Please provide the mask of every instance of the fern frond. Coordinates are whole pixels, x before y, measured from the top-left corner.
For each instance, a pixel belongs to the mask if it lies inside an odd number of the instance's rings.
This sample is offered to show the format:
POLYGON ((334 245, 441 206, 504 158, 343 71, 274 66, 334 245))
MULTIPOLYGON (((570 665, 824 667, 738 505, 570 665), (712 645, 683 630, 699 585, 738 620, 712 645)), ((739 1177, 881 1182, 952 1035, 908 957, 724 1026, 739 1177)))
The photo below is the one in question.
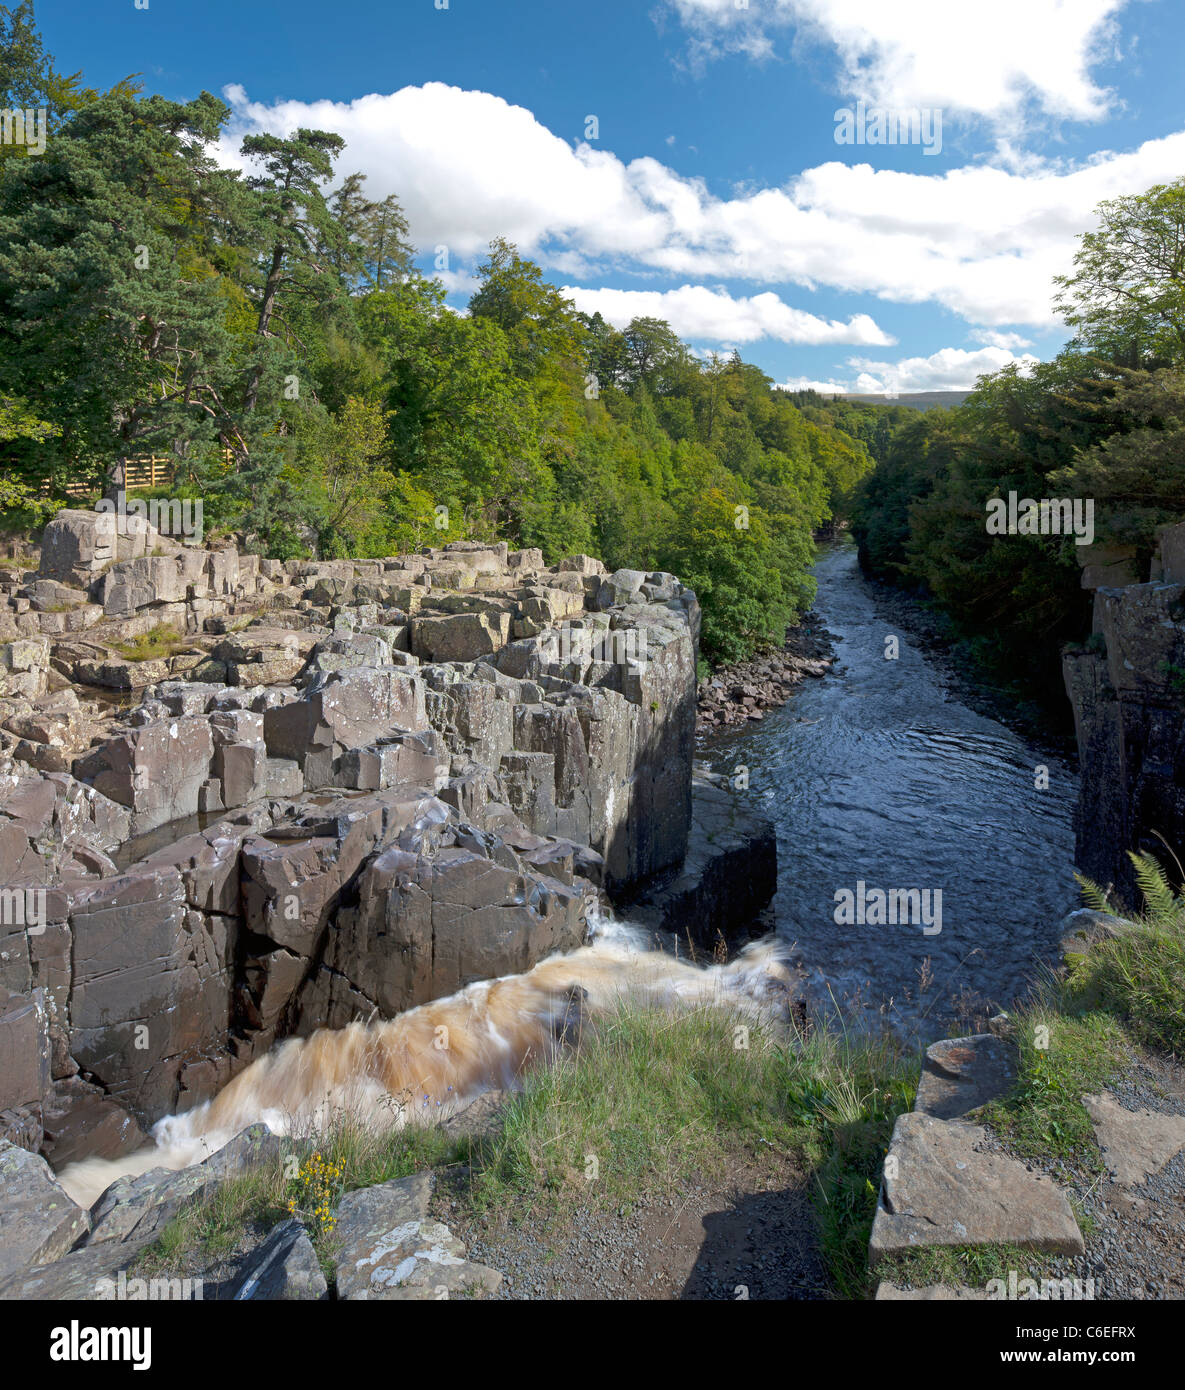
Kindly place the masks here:
POLYGON ((1096 883, 1075 870, 1074 877, 1079 886, 1083 899, 1089 907, 1101 912, 1111 912, 1109 898, 1111 889, 1104 890, 1096 883))
POLYGON ((1163 868, 1150 853, 1128 852, 1135 868, 1136 881, 1145 899, 1148 911, 1153 920, 1160 923, 1175 919, 1180 910, 1180 905, 1163 868))

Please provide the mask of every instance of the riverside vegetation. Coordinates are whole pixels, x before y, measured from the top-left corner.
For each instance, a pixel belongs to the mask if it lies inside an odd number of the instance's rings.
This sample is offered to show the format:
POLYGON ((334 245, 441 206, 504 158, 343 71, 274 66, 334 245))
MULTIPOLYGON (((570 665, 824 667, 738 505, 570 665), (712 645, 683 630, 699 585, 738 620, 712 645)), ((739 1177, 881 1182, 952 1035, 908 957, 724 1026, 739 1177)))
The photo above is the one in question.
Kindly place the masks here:
POLYGON ((576 311, 508 241, 492 242, 465 316, 446 308, 442 284, 418 273, 398 199, 369 200, 362 175, 345 175, 330 198, 321 191, 347 153, 339 136, 314 130, 244 140, 255 170, 247 177, 217 167, 211 153, 230 109, 208 93, 186 105, 143 94, 135 80, 101 93, 54 72, 26 4, 0 9, 0 43, 9 54, 0 104, 46 106, 53 135, 42 157, 0 147, 0 500, 16 529, 54 514, 68 484, 102 490, 132 456, 166 452, 178 461, 172 496, 203 498, 208 530, 235 533, 265 557, 379 557, 469 537, 541 548, 549 562, 576 551, 598 555, 609 566, 675 571, 701 597, 706 657, 738 659, 779 640, 813 596, 811 539, 872 465, 866 448, 825 418, 810 419, 756 367, 732 358, 697 361, 665 321, 639 317, 620 330, 576 311), (122 229, 108 238, 79 235, 95 225, 122 229))
MULTIPOLYGON (((1079 338, 1054 362, 985 379, 958 410, 921 413, 785 393, 740 356, 698 362, 664 322, 638 318, 621 330, 578 313, 508 241, 492 242, 466 316, 449 310, 440 284, 417 273, 397 199, 370 200, 357 174, 322 192, 344 151, 339 137, 315 130, 245 141, 258 169, 246 178, 217 168, 210 153, 229 111, 209 93, 185 105, 146 95, 133 79, 100 93, 54 71, 25 4, 0 10, 0 36, 9 55, 0 105, 46 105, 54 138, 40 158, 0 148, 0 503, 11 531, 36 529, 62 510, 67 486, 93 501, 139 453, 168 450, 178 462, 174 494, 203 498, 211 533, 276 562, 393 556, 439 542, 506 540, 537 552, 530 576, 577 552, 605 565, 579 571, 596 580, 627 565, 677 576, 702 604, 704 656, 733 663, 777 646, 811 601, 812 533, 849 516, 870 567, 931 595, 970 645, 1013 674, 1036 660, 1047 693, 1055 680, 1044 654, 1091 635, 1072 539, 1037 536, 994 545, 982 524, 992 494, 1091 496, 1100 501, 1101 566, 1129 579, 1152 557, 1160 527, 1184 515, 1185 283, 1178 265, 1152 278, 1131 309, 1109 302, 1124 245, 1185 221, 1185 182, 1115 201, 1062 289, 1079 338), (79 237, 82 226, 122 228, 109 239, 79 237)), ((140 1257, 145 1268, 216 1264, 295 1212, 308 1226, 326 1270, 332 1265, 334 1210, 345 1194, 431 1168, 458 1172, 461 1199, 474 1219, 509 1208, 561 1224, 579 1207, 619 1209, 708 1173, 777 1167, 770 1154, 793 1154, 811 1188, 832 1293, 856 1298, 871 1291, 867 1252, 884 1155, 895 1121, 912 1103, 919 1065, 890 1041, 807 1026, 768 1027, 747 1017, 749 1047, 734 1046, 738 1015, 702 1006, 676 1013, 621 1003, 524 1076, 487 1137, 413 1125, 388 1134, 344 1118, 306 1139, 298 1173, 269 1159, 189 1203, 140 1257), (573 1159, 600 1145, 613 1156, 592 1184, 573 1159)), ((1101 1165, 1081 1090, 1108 1085, 1140 1051, 1178 1053, 1184 1041, 1185 908, 1171 864, 1133 858, 1145 915, 1090 886, 1094 907, 1118 914, 1011 1018, 1016 1086, 981 1114, 996 1137, 1020 1155, 1101 1165)), ((980 1247, 900 1260, 897 1278, 976 1278, 1032 1256, 980 1247)), ((133 663, 174 657, 185 642, 180 630, 152 625, 128 640, 122 654, 133 663)))

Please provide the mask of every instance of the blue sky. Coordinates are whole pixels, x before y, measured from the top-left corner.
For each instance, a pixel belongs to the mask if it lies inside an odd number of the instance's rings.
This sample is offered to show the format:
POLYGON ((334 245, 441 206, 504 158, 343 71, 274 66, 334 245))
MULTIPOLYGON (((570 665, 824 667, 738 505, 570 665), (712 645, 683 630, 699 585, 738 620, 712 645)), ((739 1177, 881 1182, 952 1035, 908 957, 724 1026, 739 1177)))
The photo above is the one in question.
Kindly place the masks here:
POLYGON ((444 263, 451 304, 464 306, 483 247, 496 234, 514 239, 580 307, 622 325, 637 313, 665 317, 699 352, 738 350, 780 382, 862 391, 961 388, 1014 358, 1052 357, 1067 336, 1051 307, 1052 277, 1070 268, 1077 234, 1091 227, 1097 202, 1185 175, 1185 6, 1178 0, 995 0, 988 6, 933 0, 454 0, 357 0, 339 9, 309 0, 111 2, 98 6, 40 0, 37 19, 59 66, 101 86, 136 71, 150 90, 185 99, 207 88, 232 104, 228 163, 244 133, 309 125, 339 131, 349 143, 338 170, 366 172, 371 196, 399 195, 426 271, 444 263), (915 144, 837 143, 836 112, 864 113, 941 124, 941 151, 915 144))

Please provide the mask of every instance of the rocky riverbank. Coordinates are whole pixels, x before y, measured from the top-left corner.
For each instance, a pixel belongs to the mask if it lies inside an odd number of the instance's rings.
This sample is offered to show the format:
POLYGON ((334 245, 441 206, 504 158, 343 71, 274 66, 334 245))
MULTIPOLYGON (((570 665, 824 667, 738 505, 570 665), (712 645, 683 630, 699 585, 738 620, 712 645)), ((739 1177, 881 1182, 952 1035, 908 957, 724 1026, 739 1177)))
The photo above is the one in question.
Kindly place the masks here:
MULTIPOLYGON (((92 512, 64 511, 47 527, 36 568, 0 571, 0 715, 0 881, 8 907, 0 927, 1 1135, 61 1166, 91 1153, 112 1157, 137 1147, 155 1120, 209 1098, 279 1039, 402 1011, 481 979, 527 970, 544 955, 583 943, 595 908, 678 884, 682 932, 710 947, 733 908, 717 887, 697 895, 699 879, 718 880, 713 849, 702 844, 689 874, 699 604, 674 575, 617 570, 581 555, 547 566, 540 552, 472 542, 383 560, 278 563, 228 550, 182 546, 144 526, 125 534, 92 512)), ((720 852, 772 892, 773 836, 753 817, 720 852)))
POLYGON ((818 614, 812 611, 804 615, 800 625, 787 631, 783 648, 747 661, 720 667, 698 685, 696 730, 701 736, 720 729, 762 720, 767 711, 782 706, 804 679, 823 677, 834 663, 834 638, 823 627, 818 614))

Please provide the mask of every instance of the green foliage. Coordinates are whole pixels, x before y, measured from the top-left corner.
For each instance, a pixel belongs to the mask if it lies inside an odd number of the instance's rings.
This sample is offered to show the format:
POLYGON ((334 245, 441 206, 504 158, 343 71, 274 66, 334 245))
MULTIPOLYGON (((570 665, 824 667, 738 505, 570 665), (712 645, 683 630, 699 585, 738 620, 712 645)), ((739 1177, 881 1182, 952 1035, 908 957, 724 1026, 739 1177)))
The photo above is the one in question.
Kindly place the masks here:
POLYGON ((1060 292, 1054 305, 1078 332, 1077 344, 1117 364, 1133 368, 1185 362, 1185 177, 1171 184, 1155 186, 1144 193, 1107 200, 1095 210, 1101 226, 1081 237, 1073 276, 1056 278, 1060 292))
POLYGON ((1119 1069, 1124 1057, 1124 1031, 1116 1019, 1106 1012, 1076 1011, 1062 1007, 1056 991, 1047 990, 1030 1005, 1018 1011, 1013 1021, 1017 1050, 1017 1078, 1009 1095, 985 1108, 984 1118, 1006 1139, 1014 1152, 1027 1159, 1047 1160, 1053 1155, 1077 1162, 1090 1171, 1103 1171, 1090 1117, 1082 1103, 1082 1096, 1105 1088, 1119 1069))
POLYGON ((369 199, 362 175, 348 174, 327 197, 344 141, 325 130, 248 136, 242 143, 246 174, 227 173, 213 157, 230 111, 207 92, 187 104, 141 95, 130 81, 103 95, 56 77, 25 6, 0 12, 4 88, 24 105, 53 89, 54 133, 43 156, 0 164, 0 441, 5 481, 0 506, 33 518, 44 494, 78 482, 95 492, 117 485, 125 459, 148 451, 174 454, 182 488, 203 496, 209 523, 273 558, 387 554, 467 536, 541 547, 550 562, 582 550, 616 568, 671 569, 700 593, 706 656, 735 659, 777 642, 811 597, 812 534, 847 508, 871 460, 864 440, 848 436, 824 411, 809 415, 736 354, 699 363, 665 321, 639 317, 621 329, 579 313, 507 239, 492 240, 467 315, 448 309, 442 284, 418 276, 398 198, 369 199))
MULTIPOLYGON (((1185 1049, 1185 932, 1185 894, 1173 886, 1165 869, 1150 853, 1131 853, 1145 910, 1131 919, 1124 930, 1095 944, 1088 953, 1075 959, 1066 990, 1079 1008, 1105 1008, 1124 1020, 1130 1035, 1148 1046, 1179 1054, 1185 1049)), ((1086 900, 1099 910, 1113 911, 1108 895, 1087 880, 1079 878, 1086 900)))

